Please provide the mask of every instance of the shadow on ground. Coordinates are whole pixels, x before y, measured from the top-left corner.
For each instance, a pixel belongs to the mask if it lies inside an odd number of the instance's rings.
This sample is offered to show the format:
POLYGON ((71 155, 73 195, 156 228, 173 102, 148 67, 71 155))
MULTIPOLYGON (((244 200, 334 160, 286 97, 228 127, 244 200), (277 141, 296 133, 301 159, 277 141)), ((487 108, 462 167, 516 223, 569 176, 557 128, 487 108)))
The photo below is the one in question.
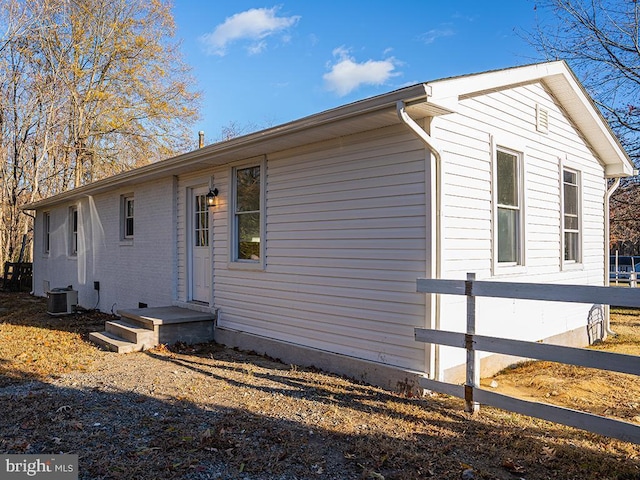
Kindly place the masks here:
MULTIPOLYGON (((474 468, 477 479, 544 478, 606 478, 637 479, 637 463, 625 468, 605 452, 585 451, 563 451, 562 466, 552 461, 539 472, 527 472, 527 465, 521 465, 522 477, 515 477, 506 469, 502 457, 505 442, 511 445, 510 453, 517 459, 521 442, 540 449, 555 439, 552 432, 528 431, 506 424, 499 431, 458 414, 438 402, 399 399, 395 397, 373 399, 378 403, 388 400, 419 407, 430 412, 431 421, 417 416, 411 420, 420 423, 414 434, 399 431, 397 437, 365 429, 353 434, 341 434, 331 430, 311 429, 306 422, 257 414, 241 408, 222 407, 214 405, 199 406, 187 401, 175 399, 162 400, 133 392, 82 388, 62 388, 33 381, 0 393, 0 410, 11 413, 0 420, 0 451, 4 453, 79 453, 80 479, 183 479, 234 478, 251 479, 372 478, 376 479, 459 478, 464 468, 474 468), (565 466, 572 455, 584 463, 565 466), (534 439, 548 436, 548 442, 534 439), (606 472, 619 472, 609 477, 606 472)), ((338 404, 366 411, 373 408, 384 414, 383 407, 371 407, 371 398, 355 386, 353 392, 337 399, 317 387, 275 378, 284 386, 272 394, 300 396, 300 389, 314 389, 304 394, 328 407, 338 404)))
POLYGON ((0 292, 0 322, 18 326, 29 326, 82 334, 83 338, 88 339, 88 334, 96 329, 103 330, 105 321, 118 317, 92 310, 81 310, 75 313, 68 315, 53 316, 46 313, 46 299, 38 297, 22 292, 0 292))
MULTIPOLYGON (((179 479, 194 480, 223 478, 251 480, 338 479, 460 479, 464 470, 473 471, 471 479, 557 479, 640 480, 640 449, 594 435, 492 409, 483 409, 478 417, 469 417, 462 412, 462 402, 445 396, 409 398, 320 372, 292 367, 262 357, 209 344, 186 348, 184 352, 156 351, 120 356, 99 356, 110 361, 108 369, 36 380, 24 377, 0 389, 0 453, 78 453, 81 479, 179 479)), ((0 322, 77 332, 81 319, 42 319, 41 302, 29 321, 0 312, 0 322)), ((16 299, 29 308, 29 297, 16 299)), ((0 308, 6 308, 5 299, 0 299, 0 308)))

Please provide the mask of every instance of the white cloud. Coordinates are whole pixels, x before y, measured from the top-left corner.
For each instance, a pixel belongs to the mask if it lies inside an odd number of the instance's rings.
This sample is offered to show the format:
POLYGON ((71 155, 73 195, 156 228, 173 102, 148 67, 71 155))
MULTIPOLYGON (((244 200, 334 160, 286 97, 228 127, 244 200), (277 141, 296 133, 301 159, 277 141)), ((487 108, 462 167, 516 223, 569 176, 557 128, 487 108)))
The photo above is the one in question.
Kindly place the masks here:
POLYGON ((206 47, 208 53, 221 56, 225 56, 227 46, 234 41, 248 40, 250 43, 248 49, 251 54, 262 52, 266 47, 265 38, 285 30, 298 22, 301 16, 277 17, 278 7, 268 8, 251 9, 228 17, 211 32, 201 36, 200 40, 206 47))
POLYGON ((426 44, 432 44, 436 39, 455 35, 455 31, 450 28, 441 28, 439 29, 433 29, 428 31, 424 33, 420 36, 421 40, 426 44))
POLYGON ((255 55, 261 53, 265 50, 267 45, 265 41, 262 41, 255 43, 247 47, 247 50, 250 55, 255 55))
POLYGON ((333 55, 338 59, 331 67, 330 71, 322 76, 328 90, 336 92, 340 96, 345 96, 362 85, 382 85, 392 77, 401 74, 393 71, 399 63, 392 57, 380 61, 368 60, 362 63, 357 63, 353 57, 349 55, 349 51, 345 47, 340 47, 333 50, 333 55))

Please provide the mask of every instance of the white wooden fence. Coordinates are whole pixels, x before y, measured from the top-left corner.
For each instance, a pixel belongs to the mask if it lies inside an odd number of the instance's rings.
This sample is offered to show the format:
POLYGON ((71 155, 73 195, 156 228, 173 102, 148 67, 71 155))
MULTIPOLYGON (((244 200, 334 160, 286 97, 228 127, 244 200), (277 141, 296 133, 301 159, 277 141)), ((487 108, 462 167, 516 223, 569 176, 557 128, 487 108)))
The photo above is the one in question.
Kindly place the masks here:
POLYGON ((465 385, 456 385, 425 378, 420 382, 423 388, 465 399, 465 411, 476 412, 480 403, 574 427, 622 440, 640 444, 640 425, 562 407, 518 399, 480 388, 478 351, 490 352, 562 363, 631 374, 640 376, 640 356, 619 354, 594 350, 476 335, 476 297, 506 298, 613 305, 627 307, 640 307, 640 290, 622 287, 609 287, 477 281, 474 273, 468 273, 467 280, 417 279, 417 291, 425 293, 463 295, 467 297, 467 333, 443 331, 431 329, 415 329, 415 340, 422 342, 463 348, 467 350, 466 381, 465 385))
POLYGON ((616 270, 614 278, 610 278, 616 286, 621 283, 624 284, 629 284, 630 287, 635 288, 638 286, 637 278, 638 280, 638 275, 635 271, 628 274, 628 279, 625 274, 625 278, 620 278, 622 277, 621 272, 616 270))

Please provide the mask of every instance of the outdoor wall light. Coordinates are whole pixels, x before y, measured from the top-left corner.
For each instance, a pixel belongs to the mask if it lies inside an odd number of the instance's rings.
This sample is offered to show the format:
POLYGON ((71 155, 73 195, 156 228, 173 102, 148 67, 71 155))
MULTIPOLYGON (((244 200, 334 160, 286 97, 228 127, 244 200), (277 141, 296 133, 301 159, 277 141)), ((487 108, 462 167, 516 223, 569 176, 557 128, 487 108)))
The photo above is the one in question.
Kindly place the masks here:
POLYGON ((217 197, 219 192, 217 188, 210 188, 208 193, 206 195, 206 200, 208 207, 215 207, 217 204, 217 197))

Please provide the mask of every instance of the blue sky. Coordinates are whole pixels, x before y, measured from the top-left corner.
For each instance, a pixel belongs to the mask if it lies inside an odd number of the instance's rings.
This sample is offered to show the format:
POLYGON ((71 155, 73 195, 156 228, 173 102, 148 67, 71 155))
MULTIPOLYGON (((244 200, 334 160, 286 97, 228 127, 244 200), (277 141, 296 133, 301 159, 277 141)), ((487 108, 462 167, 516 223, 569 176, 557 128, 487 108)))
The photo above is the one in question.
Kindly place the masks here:
POLYGON ((221 140, 223 128, 231 125, 242 134, 273 126, 405 86, 440 78, 531 63, 539 58, 536 53, 517 33, 533 29, 536 13, 533 0, 479 1, 395 0, 287 1, 268 3, 245 0, 174 0, 174 15, 185 61, 192 66, 198 89, 203 93, 202 118, 194 127, 194 140, 199 130, 205 131, 206 143, 221 140))

